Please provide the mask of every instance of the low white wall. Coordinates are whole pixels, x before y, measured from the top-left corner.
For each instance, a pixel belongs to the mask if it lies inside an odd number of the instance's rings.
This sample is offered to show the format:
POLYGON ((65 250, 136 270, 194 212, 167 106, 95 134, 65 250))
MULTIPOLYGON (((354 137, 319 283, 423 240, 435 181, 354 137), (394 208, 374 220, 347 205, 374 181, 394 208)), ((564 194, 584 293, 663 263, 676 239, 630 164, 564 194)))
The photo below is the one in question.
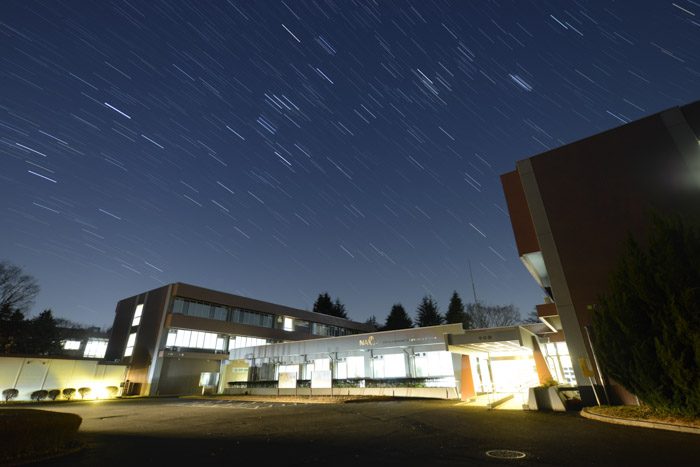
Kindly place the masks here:
POLYGON ((105 388, 109 386, 119 387, 126 377, 127 365, 119 365, 103 364, 96 360, 66 359, 43 357, 13 357, 1 356, 0 361, 0 391, 15 388, 20 392, 16 400, 30 400, 32 392, 43 389, 47 390, 71 388, 76 389, 73 399, 81 399, 77 391, 81 387, 91 387, 91 392, 85 399, 108 398, 105 388))
POLYGON ((417 388, 397 387, 395 388, 343 388, 323 389, 300 388, 292 389, 262 388, 225 388, 223 393, 229 395, 244 395, 242 394, 273 396, 282 396, 286 395, 297 396, 343 396, 347 395, 407 397, 424 398, 459 399, 459 395, 455 388, 417 388))

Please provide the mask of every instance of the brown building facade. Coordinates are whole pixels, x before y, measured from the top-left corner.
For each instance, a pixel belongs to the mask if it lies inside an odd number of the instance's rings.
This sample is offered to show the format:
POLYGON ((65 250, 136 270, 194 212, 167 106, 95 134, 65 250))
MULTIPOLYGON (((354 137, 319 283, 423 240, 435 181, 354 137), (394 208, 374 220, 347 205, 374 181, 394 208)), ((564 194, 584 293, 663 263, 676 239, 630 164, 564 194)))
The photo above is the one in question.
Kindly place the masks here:
MULTIPOLYGON (((700 213, 700 101, 670 109, 556 149, 516 162, 516 170, 502 175, 501 179, 519 255, 525 266, 545 292, 545 303, 537 307, 538 315, 553 331, 553 339, 566 338, 575 375, 583 397, 589 402, 605 397, 606 378, 597 366, 590 338, 591 311, 608 284, 608 279, 622 252, 623 243, 629 234, 643 240, 653 210, 662 213, 672 213, 697 220, 700 213)), ((610 399, 625 402, 629 394, 617 387, 608 385, 610 399)))
POLYGON ((222 359, 226 359, 230 350, 241 347, 324 337, 347 335, 373 331, 373 326, 331 316, 288 307, 182 283, 174 283, 118 301, 112 332, 105 356, 106 361, 121 362, 129 365, 124 390, 125 394, 144 395, 192 394, 199 391, 201 373, 219 374, 222 359))

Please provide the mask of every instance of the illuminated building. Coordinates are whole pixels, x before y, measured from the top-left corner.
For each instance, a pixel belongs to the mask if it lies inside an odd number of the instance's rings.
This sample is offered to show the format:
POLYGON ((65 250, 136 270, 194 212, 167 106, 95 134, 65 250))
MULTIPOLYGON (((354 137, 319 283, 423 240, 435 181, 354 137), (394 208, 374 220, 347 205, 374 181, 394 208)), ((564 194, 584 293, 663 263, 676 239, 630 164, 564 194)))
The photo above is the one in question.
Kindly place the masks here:
POLYGON ((200 374, 205 373, 219 373, 221 360, 226 359, 230 350, 239 347, 333 336, 344 336, 373 330, 373 326, 336 317, 288 307, 181 283, 174 283, 121 300, 117 305, 112 332, 105 356, 106 361, 117 361, 129 365, 124 388, 124 394, 139 395, 191 394, 199 391, 200 374))
MULTIPOLYGON (((596 365, 595 353, 589 338, 592 310, 608 283, 609 275, 618 261, 624 241, 629 234, 642 238, 647 227, 651 208, 663 213, 674 213, 697 220, 700 203, 700 101, 691 104, 670 109, 556 149, 516 162, 516 170, 502 175, 501 179, 519 255, 528 270, 546 294, 545 303, 537 306, 538 315, 551 329, 550 341, 566 341, 573 363, 573 371, 585 403, 595 403, 596 398, 605 400, 605 376, 596 365)), ((629 394, 616 384, 610 384, 607 392, 612 402, 633 402, 629 394)))
POLYGON ((505 400, 512 398, 519 409, 527 400, 528 389, 547 380, 553 372, 547 366, 562 368, 560 361, 546 360, 540 350, 540 336, 547 326, 538 324, 498 328, 463 330, 461 323, 378 332, 348 336, 233 349, 221 369, 219 392, 231 394, 328 395, 386 395, 406 397, 433 397, 473 401, 482 396, 481 400, 492 402, 499 398, 505 400))

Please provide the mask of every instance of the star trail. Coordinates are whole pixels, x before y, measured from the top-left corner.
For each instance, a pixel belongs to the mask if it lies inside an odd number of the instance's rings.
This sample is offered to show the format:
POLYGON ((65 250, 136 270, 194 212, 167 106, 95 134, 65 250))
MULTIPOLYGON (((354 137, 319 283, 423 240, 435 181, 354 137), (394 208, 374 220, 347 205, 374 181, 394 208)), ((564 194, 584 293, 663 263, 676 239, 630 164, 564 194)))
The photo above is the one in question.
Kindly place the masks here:
POLYGON ((479 300, 494 304, 515 304, 525 316, 544 296, 519 261, 498 175, 514 169, 514 162, 674 106, 698 100, 700 93, 700 4, 697 0, 659 1, 222 1, 2 1, 0 8, 0 256, 35 276, 42 288, 32 314, 51 307, 57 316, 87 324, 110 326, 117 300, 176 280, 308 310, 324 290, 345 303, 349 317, 361 322, 373 315, 382 323, 394 303, 401 302, 412 315, 423 294, 432 294, 444 312, 453 289, 471 301, 470 264, 479 300))

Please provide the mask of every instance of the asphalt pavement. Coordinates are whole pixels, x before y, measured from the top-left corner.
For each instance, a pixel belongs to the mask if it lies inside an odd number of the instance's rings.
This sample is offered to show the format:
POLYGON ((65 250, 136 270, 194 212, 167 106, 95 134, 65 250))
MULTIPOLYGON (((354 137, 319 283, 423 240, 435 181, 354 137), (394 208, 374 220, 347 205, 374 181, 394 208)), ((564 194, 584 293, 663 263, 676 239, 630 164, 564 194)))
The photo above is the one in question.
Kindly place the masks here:
POLYGON ((43 462, 42 465, 91 466, 247 465, 390 466, 477 466, 481 465, 558 466, 611 465, 696 466, 700 457, 700 439, 698 435, 608 424, 586 419, 575 413, 554 413, 496 410, 470 407, 456 401, 419 399, 328 404, 306 404, 283 402, 178 399, 174 398, 84 402, 65 404, 41 404, 42 409, 76 413, 83 418, 81 427, 85 448, 75 454, 43 462))

